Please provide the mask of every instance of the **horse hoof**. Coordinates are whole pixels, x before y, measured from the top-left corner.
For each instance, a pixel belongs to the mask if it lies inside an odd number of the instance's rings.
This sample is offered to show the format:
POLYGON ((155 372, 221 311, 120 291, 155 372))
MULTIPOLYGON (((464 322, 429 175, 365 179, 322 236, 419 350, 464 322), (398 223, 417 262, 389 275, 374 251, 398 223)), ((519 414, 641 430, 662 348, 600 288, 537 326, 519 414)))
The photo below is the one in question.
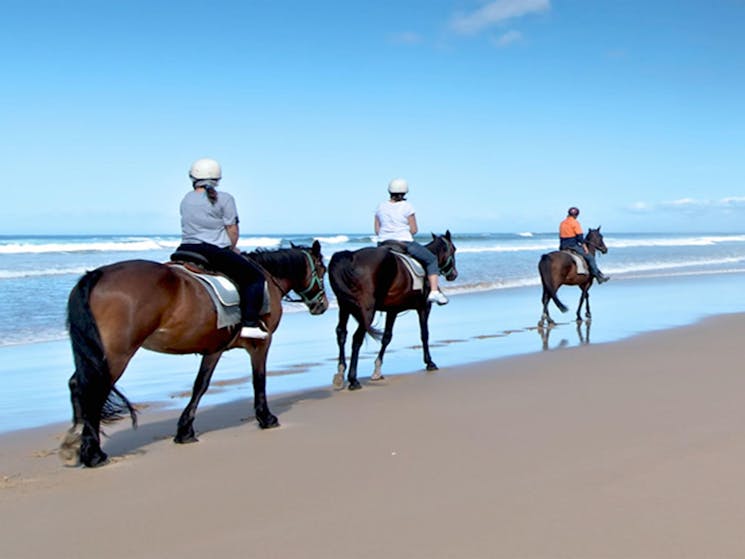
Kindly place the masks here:
POLYGON ((109 461, 107 454, 99 450, 98 452, 94 453, 90 456, 82 458, 83 465, 89 468, 95 468, 100 467, 106 465, 109 461))
POLYGON ((263 419, 258 419, 258 422, 261 429, 268 429, 277 427, 280 425, 277 417, 271 414, 263 419))
POLYGON ((432 363, 427 364, 426 369, 427 371, 431 371, 438 370, 438 368, 436 364, 432 362, 432 363))
POLYGON ((344 380, 343 373, 338 373, 334 375, 333 380, 333 387, 337 389, 342 389, 344 386, 344 380))
POLYGON ((348 388, 350 391, 362 389, 362 385, 358 382, 360 381, 355 381, 351 383, 350 383, 348 388))
POLYGON ((379 371, 376 370, 371 376, 370 379, 372 381, 377 381, 385 379, 384 375, 379 371))
POLYGON ((178 435, 174 437, 174 442, 177 444, 189 444, 199 442, 199 439, 193 434, 192 434, 182 436, 178 435))

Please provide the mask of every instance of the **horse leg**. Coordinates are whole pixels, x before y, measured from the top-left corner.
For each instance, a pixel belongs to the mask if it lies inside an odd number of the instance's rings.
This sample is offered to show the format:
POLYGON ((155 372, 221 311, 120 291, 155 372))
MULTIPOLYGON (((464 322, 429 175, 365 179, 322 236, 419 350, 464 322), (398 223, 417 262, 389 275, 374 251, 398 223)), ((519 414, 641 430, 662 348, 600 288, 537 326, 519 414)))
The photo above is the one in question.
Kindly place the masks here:
POLYGON ((381 347, 375 362, 375 366, 374 371, 371 377, 373 381, 384 379, 381 370, 385 351, 392 339, 392 333, 395 321, 397 317, 397 313, 392 311, 386 312, 386 319, 385 330, 381 342, 381 347))
POLYGON ((590 306, 589 287, 588 288, 585 292, 585 311, 586 309, 585 315, 587 322, 590 322, 592 317, 591 314, 590 306))
POLYGON ((579 324, 580 323, 582 322, 581 311, 583 304, 585 304, 587 299, 587 291, 585 288, 581 288, 582 293, 579 302, 576 314, 576 320, 579 324))
POLYGON ((547 290, 544 285, 542 297, 543 310, 541 318, 538 323, 538 327, 543 327, 545 323, 550 327, 555 326, 554 320, 550 317, 548 308, 548 304, 551 298, 547 290))
POLYGON ((73 409, 73 425, 68 431, 60 447, 59 455, 63 463, 69 466, 77 466, 82 464, 88 467, 95 467, 105 464, 108 460, 108 456, 101 450, 100 441, 100 422, 102 409, 111 387, 104 387, 103 383, 81 382, 76 372, 72 376, 68 383, 71 395, 71 401, 73 409))
POLYGON ((254 347, 248 350, 251 356, 252 370, 252 376, 254 392, 254 405, 255 415, 260 427, 263 429, 271 428, 279 426, 278 418, 270 412, 266 396, 266 360, 269 347, 269 342, 254 345, 254 347))
POLYGON ((354 334, 352 340, 352 351, 350 359, 350 366, 348 372, 348 386, 349 390, 356 390, 362 388, 362 387, 357 378, 357 370, 359 357, 359 353, 367 331, 365 327, 364 318, 360 317, 359 319, 359 325, 354 334))
POLYGON ((426 370, 430 371, 438 369, 437 365, 432 361, 429 349, 429 344, 428 317, 432 306, 428 304, 418 309, 418 312, 420 327, 421 338, 423 350, 423 359, 426 366, 426 370))
POLYGON ((116 381, 121 375, 136 349, 131 347, 125 352, 117 352, 105 351, 101 346, 99 356, 103 361, 81 359, 77 363, 77 369, 68 382, 73 410, 73 425, 61 444, 60 457, 66 465, 76 465, 80 463, 87 467, 96 467, 108 463, 108 455, 101 450, 100 426, 105 404, 116 381))
POLYGON ((344 382, 344 375, 346 368, 345 347, 347 335, 347 326, 349 315, 348 308, 340 306, 339 311, 339 318, 336 330, 337 343, 339 348, 339 356, 338 360, 337 371, 333 378, 333 386, 338 389, 343 388, 344 382))
POLYGON ((203 356, 197 376, 194 383, 190 401, 184 409, 178 421, 177 432, 174 438, 174 442, 181 444, 198 442, 193 426, 196 412, 199 403, 209 386, 213 372, 223 352, 220 351, 215 353, 209 354, 203 356))

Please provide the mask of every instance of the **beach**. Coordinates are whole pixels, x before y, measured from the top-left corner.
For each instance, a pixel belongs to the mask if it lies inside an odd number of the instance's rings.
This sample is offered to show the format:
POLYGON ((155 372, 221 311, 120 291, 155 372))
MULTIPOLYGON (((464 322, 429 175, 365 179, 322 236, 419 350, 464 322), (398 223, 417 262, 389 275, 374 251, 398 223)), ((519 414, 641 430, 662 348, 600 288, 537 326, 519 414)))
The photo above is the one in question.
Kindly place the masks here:
MULTIPOLYGON (((302 305, 288 303, 268 356, 267 397, 282 427, 262 432, 254 421, 249 358, 240 350, 225 353, 196 415, 197 445, 175 445, 171 439, 195 378, 199 357, 138 352, 117 385, 140 410, 137 431, 126 421, 105 426, 104 448, 111 462, 101 469, 65 468, 56 453, 71 416, 67 381, 74 365, 64 329, 64 300, 80 273, 102 263, 133 257, 164 260, 174 239, 14 239, 6 241, 4 266, 0 273, 0 377, 5 383, 0 395, 0 557, 201 557, 208 553, 224 557, 666 558, 743 557, 740 471, 744 463, 741 346, 745 321, 745 300, 741 289, 745 263, 745 235, 609 235, 611 247, 602 267, 614 280, 591 290, 592 323, 574 323, 578 289, 564 286, 558 294, 571 310, 565 315, 550 307, 558 326, 548 331, 536 327, 542 309, 535 265, 542 252, 554 245, 553 236, 538 234, 484 234, 457 237, 459 280, 443 285, 451 303, 433 309, 429 320, 431 353, 440 371, 424 373, 416 313, 404 313, 398 320, 383 364, 384 382, 370 381, 378 344, 368 337, 360 355, 361 392, 332 389, 337 357, 335 300, 324 315, 312 317, 302 305)), ((368 237, 334 236, 324 240, 324 256, 370 243, 368 237)), ((271 247, 312 239, 256 239, 271 247)))
POLYGON ((261 432, 252 417, 250 399, 203 407, 197 417, 200 443, 182 446, 172 444, 177 410, 146 410, 136 431, 124 422, 108 427, 104 447, 112 458, 107 466, 93 470, 62 467, 55 453, 64 423, 2 435, 0 553, 1 557, 204 557, 401 557, 618 558, 743 557, 745 552, 742 470, 745 460, 742 351, 745 313, 714 316, 688 326, 643 334, 616 342, 590 344, 441 368, 438 372, 390 376, 380 384, 364 379, 361 392, 335 391, 330 387, 269 398, 282 427, 261 432))

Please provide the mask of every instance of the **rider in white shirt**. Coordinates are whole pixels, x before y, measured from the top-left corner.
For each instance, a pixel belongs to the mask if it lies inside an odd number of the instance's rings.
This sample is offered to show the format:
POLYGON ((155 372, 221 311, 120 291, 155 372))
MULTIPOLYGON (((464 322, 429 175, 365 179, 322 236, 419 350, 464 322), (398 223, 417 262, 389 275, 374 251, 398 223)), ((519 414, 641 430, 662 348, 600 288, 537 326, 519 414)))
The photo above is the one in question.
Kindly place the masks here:
POLYGON ((395 241, 405 246, 407 253, 423 263, 425 267, 430 287, 428 301, 443 305, 449 302, 439 288, 439 269, 436 256, 425 247, 415 241, 413 237, 418 231, 418 227, 413 206, 405 198, 409 188, 406 180, 399 178, 391 181, 388 187, 390 198, 379 205, 375 215, 375 232, 378 238, 379 245, 387 241, 395 241))

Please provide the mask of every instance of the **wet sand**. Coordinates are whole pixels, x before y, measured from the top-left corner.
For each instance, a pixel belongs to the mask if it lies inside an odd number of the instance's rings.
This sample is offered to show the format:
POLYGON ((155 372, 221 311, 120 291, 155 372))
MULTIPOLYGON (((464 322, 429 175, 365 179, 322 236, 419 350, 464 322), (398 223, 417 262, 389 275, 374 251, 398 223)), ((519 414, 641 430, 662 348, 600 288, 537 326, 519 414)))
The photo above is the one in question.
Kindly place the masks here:
POLYGON ((197 416, 200 443, 182 446, 171 443, 178 411, 143 410, 138 431, 123 423, 109 427, 104 446, 112 462, 99 470, 62 467, 55 452, 65 424, 0 436, 0 557, 134 557, 405 558, 617 558, 744 557, 745 425, 743 350, 745 314, 714 317, 692 326, 647 334, 615 343, 587 345, 442 369, 438 372, 393 376, 355 392, 324 389, 269 398, 283 427, 261 432, 252 417, 250 400, 204 407, 197 416))

